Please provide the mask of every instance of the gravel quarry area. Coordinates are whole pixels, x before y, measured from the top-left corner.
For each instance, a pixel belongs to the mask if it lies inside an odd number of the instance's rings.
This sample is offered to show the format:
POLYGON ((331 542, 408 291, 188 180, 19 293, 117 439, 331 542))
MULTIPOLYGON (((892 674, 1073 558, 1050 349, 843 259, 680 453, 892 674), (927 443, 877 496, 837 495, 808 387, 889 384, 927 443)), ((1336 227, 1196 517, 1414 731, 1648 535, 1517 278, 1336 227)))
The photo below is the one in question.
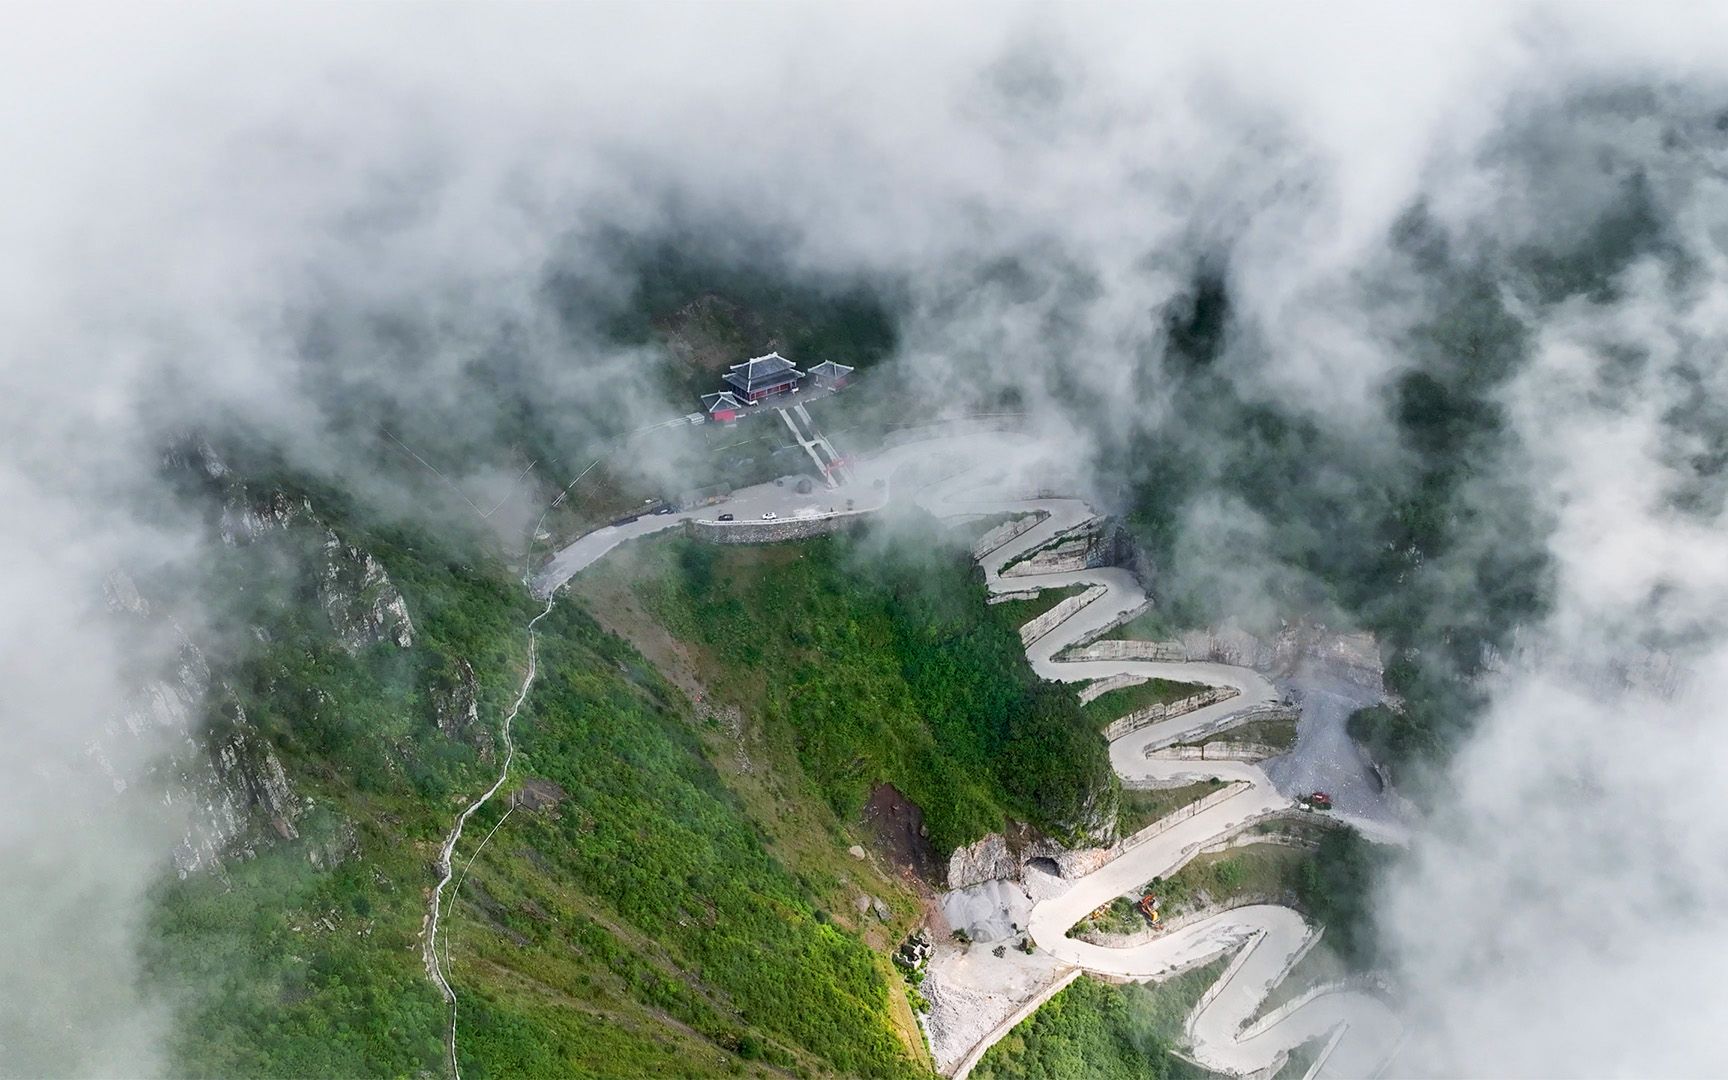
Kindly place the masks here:
POLYGON ((1278 683, 1299 702, 1301 709, 1297 741, 1291 752, 1263 763, 1265 772, 1280 792, 1295 799, 1315 790, 1328 792, 1338 815, 1395 828, 1398 817, 1380 779, 1355 742, 1348 737, 1346 726, 1351 713, 1381 701, 1381 692, 1328 669, 1326 664, 1304 662, 1293 676, 1278 683))
POLYGON ((995 943, 1023 933, 1027 924, 1033 901, 1021 884, 1014 881, 996 880, 944 893, 941 898, 942 912, 951 930, 965 933, 974 943, 995 943))
POLYGON ((978 942, 965 947, 951 942, 939 943, 927 969, 921 991, 931 1006, 924 1023, 938 1069, 945 1075, 991 1035, 1015 1014, 1028 1002, 1075 970, 1070 966, 1041 951, 1028 956, 1009 942, 1000 957, 995 955, 996 945, 978 942))

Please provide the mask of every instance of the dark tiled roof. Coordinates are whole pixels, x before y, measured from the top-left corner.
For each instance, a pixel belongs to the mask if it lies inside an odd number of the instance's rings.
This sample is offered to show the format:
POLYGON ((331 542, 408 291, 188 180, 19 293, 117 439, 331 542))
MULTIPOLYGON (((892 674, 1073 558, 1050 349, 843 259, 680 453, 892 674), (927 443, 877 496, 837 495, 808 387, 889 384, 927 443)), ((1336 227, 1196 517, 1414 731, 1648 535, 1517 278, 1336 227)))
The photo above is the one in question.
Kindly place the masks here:
POLYGON ((813 376, 833 378, 846 375, 852 372, 855 368, 828 361, 824 361, 811 367, 808 373, 813 376))
POLYGON ((718 393, 703 395, 701 399, 709 413, 723 409, 730 409, 739 410, 746 407, 745 403, 739 399, 729 391, 723 391, 718 393))
POLYGON ((737 365, 732 365, 724 381, 748 394, 801 379, 804 373, 799 371, 787 360, 775 352, 762 357, 758 357, 737 365))

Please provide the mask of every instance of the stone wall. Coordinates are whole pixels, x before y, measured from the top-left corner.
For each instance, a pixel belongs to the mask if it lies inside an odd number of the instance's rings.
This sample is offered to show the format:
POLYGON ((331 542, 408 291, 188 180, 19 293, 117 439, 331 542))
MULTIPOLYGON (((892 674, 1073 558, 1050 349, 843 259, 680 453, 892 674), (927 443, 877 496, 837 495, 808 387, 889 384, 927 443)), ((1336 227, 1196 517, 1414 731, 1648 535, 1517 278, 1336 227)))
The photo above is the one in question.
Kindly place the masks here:
POLYGON ((724 500, 731 495, 734 489, 729 483, 720 483, 680 493, 674 501, 676 508, 681 511, 687 511, 711 505, 724 500))
POLYGON ((1065 652, 1065 660, 1148 660, 1178 662, 1214 662, 1250 668, 1264 672, 1286 674, 1305 660, 1323 663, 1349 680, 1376 690, 1382 689, 1378 642, 1368 633, 1338 633, 1318 625, 1288 626, 1267 640, 1233 627, 1185 632, 1176 639, 1159 642, 1098 640, 1098 635, 1109 632, 1117 623, 1101 630, 1088 641, 1065 652))
POLYGON ((1204 1013, 1231 982, 1234 977, 1266 937, 1266 931, 1262 929, 1253 931, 1247 943, 1236 953, 1217 980, 1205 991, 1190 1012, 1185 1023, 1184 1040, 1191 1045, 1196 1041, 1193 1026, 1198 1018, 1204 1013))
POLYGON ((1091 546, 1091 539, 1086 536, 1071 536, 1063 536, 1025 560, 1013 564, 1002 571, 1000 576, 1004 578, 1074 572, 1088 568, 1087 553, 1091 546))
POLYGON ((1121 613, 1115 619, 1077 639, 1074 646, 1075 650, 1090 645, 1116 629, 1152 610, 1155 606, 1152 600, 1148 599, 1137 606, 1121 613))
POLYGON ((755 520, 724 522, 688 519, 684 524, 686 534, 704 542, 720 544, 762 544, 804 539, 840 531, 864 512, 817 514, 810 517, 790 517, 771 521, 755 520))
POLYGON ((1063 659, 1076 661, 1095 660, 1132 660, 1185 662, 1191 659, 1179 642, 1152 642, 1125 640, 1102 640, 1063 652, 1063 659))
POLYGON ((1112 741, 1141 728, 1161 721, 1180 716, 1237 696, 1239 692, 1231 687, 1215 687, 1168 704, 1157 704, 1143 708, 1111 722, 1104 730, 1105 740, 1112 741))
POLYGON ((1194 760, 1259 762, 1286 752, 1277 748, 1262 744, 1236 743, 1214 743, 1203 746, 1175 745, 1148 752, 1147 757, 1162 760, 1194 760))
POLYGON ((1225 785, 1201 798, 1162 817, 1104 850, 1111 853, 1111 859, 1167 831, 1182 822, 1207 810, 1241 793, 1246 788, 1243 783, 1238 782, 1225 785))
POLYGON ((1087 704, 1098 697, 1111 691, 1141 684, 1150 680, 1150 676, 1125 674, 1098 680, 1082 688, 1079 692, 1079 700, 1082 705, 1087 704))
MULTIPOLYGON (((1329 981, 1312 987, 1284 1004, 1270 1011, 1243 1030, 1239 1038, 1247 1039, 1268 1030, 1316 998, 1329 994, 1350 991, 1369 993, 1391 998, 1395 996, 1396 990, 1382 974, 1375 972, 1364 972, 1329 981)), ((1296 957, 1305 956, 1311 944, 1296 957)), ((1318 933, 1309 940, 1318 943, 1318 933)), ((1286 971, 1294 964, 1286 966, 1286 971)))
POLYGON ((1301 712, 1297 708, 1275 704, 1263 704, 1254 706, 1219 718, 1194 729, 1187 730, 1149 742, 1145 752, 1148 757, 1178 743, 1196 742, 1212 735, 1254 722, 1265 720, 1298 720, 1301 712))
POLYGON ((1081 593, 1064 599, 1049 610, 1024 624, 1019 631, 1023 646, 1029 646, 1046 635, 1058 625, 1086 606, 1105 594, 1106 590, 1103 586, 1091 586, 1081 593))
POLYGON ((994 551, 1033 528, 1049 516, 1045 511, 1038 511, 1002 523, 989 530, 977 539, 971 546, 972 557, 977 560, 994 551))
POLYGON ((1210 903, 1167 919, 1162 918, 1158 924, 1130 934, 1108 934, 1095 931, 1088 931, 1075 935, 1076 939, 1091 944, 1120 949, 1140 946, 1204 920, 1240 908, 1264 904, 1283 905, 1289 900, 1286 895, 1266 892, 1245 892, 1232 897, 1228 903, 1210 903))

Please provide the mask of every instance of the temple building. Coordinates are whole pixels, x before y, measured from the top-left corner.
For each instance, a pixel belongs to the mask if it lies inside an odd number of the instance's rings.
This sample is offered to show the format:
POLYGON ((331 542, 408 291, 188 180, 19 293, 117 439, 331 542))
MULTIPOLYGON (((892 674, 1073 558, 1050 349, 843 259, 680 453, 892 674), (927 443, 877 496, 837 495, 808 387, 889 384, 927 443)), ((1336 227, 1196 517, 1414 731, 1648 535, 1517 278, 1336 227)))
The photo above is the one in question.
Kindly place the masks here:
POLYGON ((709 420, 715 422, 728 423, 736 420, 746 407, 746 403, 729 391, 723 391, 718 393, 703 395, 701 399, 709 420))
POLYGON ((731 366, 724 379, 745 402, 755 402, 772 395, 795 390, 804 374, 775 351, 765 356, 753 358, 741 364, 731 366))
POLYGON ((847 385, 849 375, 853 372, 854 368, 829 361, 824 361, 810 368, 808 374, 818 385, 827 388, 838 389, 847 385))

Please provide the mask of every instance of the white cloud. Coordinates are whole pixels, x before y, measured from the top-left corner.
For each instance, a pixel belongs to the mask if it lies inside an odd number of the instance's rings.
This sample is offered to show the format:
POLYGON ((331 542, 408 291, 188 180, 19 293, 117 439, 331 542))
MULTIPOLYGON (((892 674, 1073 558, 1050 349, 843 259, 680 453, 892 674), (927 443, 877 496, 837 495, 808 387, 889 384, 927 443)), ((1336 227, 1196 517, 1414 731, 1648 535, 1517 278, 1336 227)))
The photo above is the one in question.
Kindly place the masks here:
MULTIPOLYGON (((159 542, 133 515, 163 432, 218 414, 237 415, 311 466, 341 470, 304 353, 309 319, 328 318, 335 350, 317 378, 388 395, 458 439, 489 439, 451 378, 509 332, 544 400, 582 406, 585 370, 621 359, 595 340, 570 339, 548 312, 542 287, 551 262, 616 288, 588 241, 601 225, 648 231, 676 204, 695 221, 782 231, 795 265, 890 277, 907 296, 907 349, 1045 396, 1058 369, 1106 406, 1070 431, 1107 440, 1164 414, 1142 396, 1163 344, 1162 310, 1204 262, 1228 275, 1241 337, 1221 365, 1248 399, 1275 402, 1368 444, 1385 439, 1380 390, 1410 362, 1399 342, 1429 296, 1384 250, 1395 219, 1421 197, 1464 253, 1501 261, 1522 241, 1553 243, 1615 194, 1591 168, 1604 152, 1669 162, 1656 202, 1695 260, 1688 283, 1642 270, 1612 307, 1558 311, 1508 402, 1554 500, 1558 605, 1533 638, 1562 666, 1609 656, 1622 641, 1693 635, 1688 654, 1707 688, 1721 656, 1719 520, 1679 518, 1655 496, 1677 475, 1669 410, 1690 394, 1720 400, 1721 154, 1704 145, 1678 154, 1661 119, 1605 120, 1567 111, 1570 90, 1595 81, 1657 86, 1645 113, 1723 89, 1723 12, 1702 8, 1314 5, 1200 7, 396 7, 11 9, 0 42, 0 89, 12 103, 0 139, 0 487, 7 510, 0 643, 11 683, 0 712, 0 837, 78 895, 130 912, 154 869, 127 823, 89 820, 78 844, 50 844, 33 777, 66 774, 89 738, 123 709, 124 642, 106 636, 82 599, 115 561, 159 542), (1602 341, 1651 348, 1650 370, 1619 392, 1598 385, 1602 341), (365 320, 381 310, 397 315, 419 344, 403 351, 365 320), (1571 164, 1544 172, 1519 155, 1533 146, 1571 164), (1022 274, 1012 289, 987 274, 1008 259, 1022 274)), ((1390 901, 1432 1060, 1472 1071, 1700 1071, 1722 1055, 1708 1022, 1721 991, 1689 965, 1723 946, 1712 740, 1704 696, 1681 705, 1579 696, 1549 669, 1504 677, 1486 724, 1453 773, 1468 817, 1426 847, 1390 901)), ((0 987, 75 1011, 91 967, 129 974, 123 916, 107 938, 42 928, 70 962, 0 952, 0 987)), ((108 1001, 114 1020, 68 1062, 143 1061, 150 1032, 108 1001)), ((0 883, 0 911, 32 903, 40 878, 0 883)), ((496 460, 474 463, 475 485, 503 486, 496 460)))

